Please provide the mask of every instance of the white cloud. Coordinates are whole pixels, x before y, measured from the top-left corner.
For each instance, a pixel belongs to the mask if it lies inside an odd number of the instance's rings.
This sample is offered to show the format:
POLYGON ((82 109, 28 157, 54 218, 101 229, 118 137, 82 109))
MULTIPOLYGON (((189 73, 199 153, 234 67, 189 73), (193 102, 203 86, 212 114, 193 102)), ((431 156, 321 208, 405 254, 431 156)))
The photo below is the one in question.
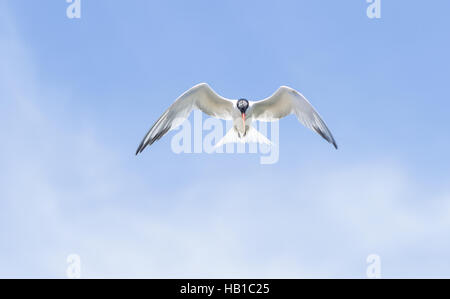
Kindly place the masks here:
POLYGON ((0 96, 6 100, 1 122, 2 148, 0 182, 0 237, 3 248, 0 260, 2 277, 65 277, 67 254, 76 253, 82 257, 82 277, 364 277, 366 255, 377 252, 381 257, 385 276, 449 276, 450 263, 447 255, 450 245, 446 238, 449 234, 450 190, 428 190, 409 176, 402 166, 388 161, 369 161, 337 168, 304 169, 302 173, 282 173, 275 179, 259 174, 249 177, 245 187, 239 192, 229 187, 235 183, 227 172, 170 193, 172 197, 170 208, 154 204, 165 200, 164 195, 152 192, 136 169, 122 167, 119 155, 99 142, 95 130, 77 129, 70 131, 64 128, 63 117, 56 117, 41 107, 43 97, 30 55, 8 22, 9 33, 1 36, 0 56, 2 67, 0 96), (150 203, 144 208, 126 203, 133 197, 147 198, 150 203), (411 257, 422 258, 411 261, 411 257))

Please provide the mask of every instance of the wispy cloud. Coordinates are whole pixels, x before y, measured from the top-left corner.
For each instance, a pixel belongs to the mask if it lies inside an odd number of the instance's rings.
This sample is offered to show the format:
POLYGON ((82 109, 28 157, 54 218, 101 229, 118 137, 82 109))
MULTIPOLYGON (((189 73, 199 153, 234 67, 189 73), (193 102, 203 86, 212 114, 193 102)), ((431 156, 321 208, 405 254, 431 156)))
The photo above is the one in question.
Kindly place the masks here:
POLYGON ((97 128, 69 126, 63 119, 70 118, 70 111, 53 112, 42 105, 47 96, 64 96, 63 87, 52 86, 51 90, 39 87, 47 84, 39 79, 31 53, 16 31, 6 9, 0 9, 3 31, 0 37, 0 95, 5 108, 1 110, 0 131, 2 138, 0 184, 0 211, 1 277, 65 277, 67 254, 76 253, 82 258, 82 277, 364 277, 366 256, 377 252, 381 257, 384 277, 429 277, 448 276, 450 267, 448 256, 450 244, 446 237, 450 232, 450 189, 436 190, 421 184, 398 162, 377 157, 337 168, 307 166, 300 173, 294 171, 277 173, 276 180, 263 174, 248 176, 244 189, 229 188, 238 184, 229 173, 221 173, 170 192, 170 196, 150 189, 140 170, 124 165, 119 153, 99 141, 97 128), (145 202, 137 202, 134 198, 144 198, 145 202))

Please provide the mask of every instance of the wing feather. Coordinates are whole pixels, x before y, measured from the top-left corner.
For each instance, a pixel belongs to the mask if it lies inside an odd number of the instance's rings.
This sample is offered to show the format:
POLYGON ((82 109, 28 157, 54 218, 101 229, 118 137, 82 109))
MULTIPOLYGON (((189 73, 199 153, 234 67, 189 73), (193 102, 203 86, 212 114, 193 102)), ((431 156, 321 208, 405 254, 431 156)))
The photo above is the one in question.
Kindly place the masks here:
POLYGON ((251 107, 249 108, 248 117, 261 121, 275 121, 294 113, 298 119, 303 125, 319 134, 323 138, 333 145, 336 149, 338 148, 335 140, 331 132, 316 110, 314 108, 304 96, 292 88, 286 86, 282 86, 271 96, 261 101, 252 103, 251 107))
POLYGON ((232 115, 233 105, 232 101, 220 96, 211 89, 208 84, 202 83, 193 87, 180 96, 161 116, 150 129, 141 142, 136 152, 136 155, 142 152, 147 146, 151 145, 156 141, 160 139, 168 132, 176 128, 184 122, 189 116, 192 110, 198 109, 210 116, 227 120, 232 119, 232 115))

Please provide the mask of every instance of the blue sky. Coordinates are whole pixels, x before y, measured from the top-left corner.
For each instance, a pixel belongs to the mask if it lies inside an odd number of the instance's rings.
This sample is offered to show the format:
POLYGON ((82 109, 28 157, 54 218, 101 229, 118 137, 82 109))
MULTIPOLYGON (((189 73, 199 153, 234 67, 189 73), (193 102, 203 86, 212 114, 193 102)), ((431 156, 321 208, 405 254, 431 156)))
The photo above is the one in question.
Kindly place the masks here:
POLYGON ((415 2, 403 0, 382 2, 382 19, 374 20, 366 17, 366 1, 143 1, 82 0, 82 17, 78 20, 66 18, 66 1, 0 1, 0 134, 2 138, 0 182, 0 277, 65 277, 67 255, 75 253, 81 257, 83 277, 296 277, 365 277, 368 254, 380 255, 383 277, 450 277, 450 192, 448 120, 449 103, 450 51, 448 1, 415 2), (225 97, 258 100, 270 95, 281 85, 288 85, 302 92, 320 112, 334 134, 340 148, 338 152, 291 117, 280 122, 280 161, 273 165, 260 165, 258 155, 173 154, 170 148, 172 132, 136 158, 133 153, 148 128, 180 94, 198 82, 206 82, 225 97))

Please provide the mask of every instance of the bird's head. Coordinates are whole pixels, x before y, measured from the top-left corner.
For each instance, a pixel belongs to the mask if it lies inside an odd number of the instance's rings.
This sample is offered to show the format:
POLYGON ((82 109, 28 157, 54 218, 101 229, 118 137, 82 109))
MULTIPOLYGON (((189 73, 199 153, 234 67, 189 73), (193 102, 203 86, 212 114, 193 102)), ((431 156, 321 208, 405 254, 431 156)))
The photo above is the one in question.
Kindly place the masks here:
POLYGON ((240 111, 242 116, 243 126, 245 129, 245 126, 246 112, 249 106, 249 104, 248 100, 244 99, 239 99, 237 102, 237 107, 240 111))
POLYGON ((242 114, 245 114, 247 109, 248 109, 249 105, 249 104, 248 100, 244 99, 239 99, 236 104, 238 109, 239 109, 242 114))

